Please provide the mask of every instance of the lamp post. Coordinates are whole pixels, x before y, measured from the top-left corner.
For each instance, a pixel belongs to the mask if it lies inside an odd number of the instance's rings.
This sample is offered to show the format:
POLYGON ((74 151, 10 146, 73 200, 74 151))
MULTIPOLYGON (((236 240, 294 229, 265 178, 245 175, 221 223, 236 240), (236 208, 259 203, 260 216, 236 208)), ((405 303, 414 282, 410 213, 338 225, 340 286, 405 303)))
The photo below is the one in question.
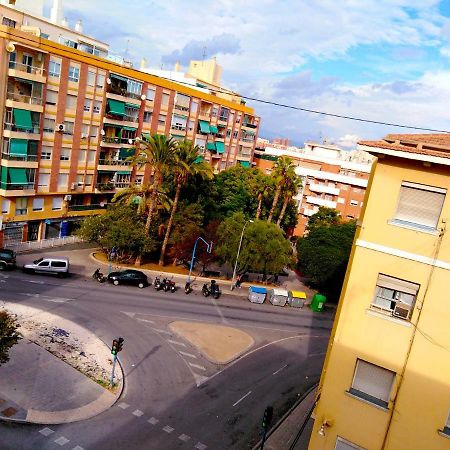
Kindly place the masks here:
POLYGON ((241 248, 244 234, 246 226, 250 223, 253 223, 253 220, 248 220, 244 225, 240 238, 236 259, 234 267, 233 275, 232 278, 231 289, 232 291, 234 287, 236 274, 238 261, 241 248))
POLYGON ((200 240, 204 242, 207 246, 207 253, 211 253, 212 249, 213 243, 212 241, 208 243, 205 239, 200 236, 196 239, 194 246, 192 255, 191 260, 189 273, 187 283, 189 283, 190 285, 191 279, 191 275, 194 263, 196 250, 198 241, 200 240))

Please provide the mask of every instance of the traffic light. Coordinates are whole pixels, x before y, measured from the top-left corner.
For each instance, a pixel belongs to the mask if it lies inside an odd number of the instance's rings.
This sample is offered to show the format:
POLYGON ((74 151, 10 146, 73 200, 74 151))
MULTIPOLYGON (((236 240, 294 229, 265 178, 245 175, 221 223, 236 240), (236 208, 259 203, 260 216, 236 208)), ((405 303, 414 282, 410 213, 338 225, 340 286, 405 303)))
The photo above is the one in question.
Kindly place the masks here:
POLYGON ((119 345, 120 345, 118 340, 114 339, 112 343, 111 354, 114 354, 112 355, 116 356, 119 350, 119 345))
POLYGON ((268 406, 265 410, 262 422, 262 426, 266 431, 269 426, 273 416, 273 408, 272 406, 268 406))
POLYGON ((124 338, 120 337, 118 339, 118 350, 116 351, 120 352, 123 348, 123 346, 124 338))

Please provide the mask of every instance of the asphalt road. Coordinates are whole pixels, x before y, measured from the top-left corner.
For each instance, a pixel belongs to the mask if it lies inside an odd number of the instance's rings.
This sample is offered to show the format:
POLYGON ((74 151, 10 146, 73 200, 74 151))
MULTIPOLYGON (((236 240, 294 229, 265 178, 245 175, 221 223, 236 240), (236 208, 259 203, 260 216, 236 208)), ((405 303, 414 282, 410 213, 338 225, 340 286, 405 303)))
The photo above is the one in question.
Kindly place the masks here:
POLYGON ((224 295, 218 300, 206 299, 197 292, 187 296, 180 290, 174 294, 159 292, 150 287, 145 289, 97 283, 90 278, 78 275, 62 280, 50 276, 27 275, 17 271, 0 273, 0 299, 28 304, 72 320, 90 330, 107 344, 116 336, 125 337, 124 350, 119 355, 125 374, 125 388, 121 399, 108 411, 87 421, 48 427, 53 433, 43 432, 44 426, 0 424, 0 449, 53 449, 57 448, 84 449, 155 449, 250 449, 259 439, 260 423, 266 405, 274 405, 274 422, 319 378, 332 321, 331 314, 313 314, 308 310, 275 307, 269 304, 258 305, 230 295, 224 295), (200 321, 236 327, 250 334, 255 340, 255 346, 237 361, 221 366, 209 362, 191 345, 171 333, 168 326, 174 320, 200 321))

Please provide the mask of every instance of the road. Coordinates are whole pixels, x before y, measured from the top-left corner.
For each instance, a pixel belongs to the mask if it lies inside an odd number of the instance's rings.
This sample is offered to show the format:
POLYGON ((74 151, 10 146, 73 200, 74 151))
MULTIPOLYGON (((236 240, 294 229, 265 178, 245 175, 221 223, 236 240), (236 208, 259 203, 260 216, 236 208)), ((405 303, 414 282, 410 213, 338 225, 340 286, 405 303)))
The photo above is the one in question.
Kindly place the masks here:
POLYGON ((332 321, 331 314, 313 314, 308 310, 275 307, 269 304, 258 305, 230 295, 224 295, 218 300, 206 299, 196 292, 188 296, 179 290, 175 294, 159 292, 150 287, 142 290, 132 287, 96 283, 91 278, 75 274, 71 278, 62 280, 50 276, 27 275, 17 271, 0 273, 1 299, 31 305, 69 319, 90 330, 106 343, 119 335, 125 338, 124 351, 119 355, 125 374, 125 388, 120 400, 109 410, 87 421, 62 425, 44 426, 0 424, 0 449, 52 449, 61 447, 75 449, 156 449, 249 449, 257 442, 262 415, 266 405, 274 405, 275 421, 319 378, 332 321), (227 365, 216 365, 206 359, 192 346, 172 333, 168 326, 174 320, 197 321, 236 327, 251 335, 256 343, 244 356, 227 365))

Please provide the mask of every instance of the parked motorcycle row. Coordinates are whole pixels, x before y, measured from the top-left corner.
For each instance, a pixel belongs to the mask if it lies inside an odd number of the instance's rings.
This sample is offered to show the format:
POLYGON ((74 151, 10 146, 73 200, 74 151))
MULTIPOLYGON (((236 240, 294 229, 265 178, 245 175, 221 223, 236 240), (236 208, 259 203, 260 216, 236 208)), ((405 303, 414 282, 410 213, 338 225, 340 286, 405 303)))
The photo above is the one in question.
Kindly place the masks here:
MULTIPOLYGON (((127 281, 134 281, 135 277, 139 283, 139 287, 149 284, 145 275, 141 274, 145 277, 146 284, 136 276, 142 272, 133 270, 129 270, 122 272, 126 275, 122 281, 118 275, 122 274, 119 272, 115 272, 107 277, 97 268, 91 277, 100 283, 103 283, 109 281, 116 285, 120 283, 127 284, 135 284, 133 283, 127 283, 127 281), (117 276, 111 277, 114 273, 117 276)), ((172 279, 166 278, 155 277, 153 284, 154 289, 158 291, 170 292, 174 293, 177 289, 175 282, 172 279)), ((204 297, 208 297, 211 295, 214 299, 218 299, 221 295, 221 291, 219 286, 214 279, 209 284, 205 283, 202 288, 202 293, 204 297)), ((190 294, 193 290, 191 282, 186 282, 184 289, 186 295, 190 294)))

